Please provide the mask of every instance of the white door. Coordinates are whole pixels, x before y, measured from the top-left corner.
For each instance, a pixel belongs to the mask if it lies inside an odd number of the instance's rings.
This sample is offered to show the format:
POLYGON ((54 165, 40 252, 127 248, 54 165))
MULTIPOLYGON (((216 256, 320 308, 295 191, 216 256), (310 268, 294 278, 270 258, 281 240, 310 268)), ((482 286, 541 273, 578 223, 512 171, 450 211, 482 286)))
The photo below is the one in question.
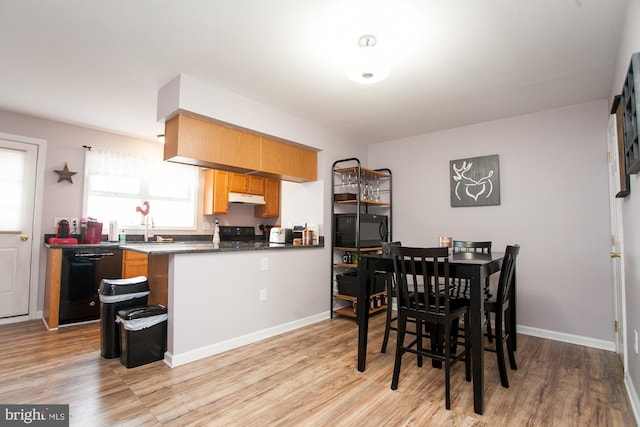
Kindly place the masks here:
POLYGON ((618 154, 618 142, 615 115, 611 115, 607 135, 608 140, 609 164, 610 219, 611 227, 611 256, 613 280, 614 302, 614 320, 616 329, 615 338, 616 351, 622 359, 624 368, 626 372, 626 354, 624 342, 625 333, 624 294, 623 259, 622 254, 623 248, 621 240, 622 236, 621 199, 615 197, 620 189, 618 154))
POLYGON ((29 301, 32 266, 33 222, 36 188, 36 172, 38 149, 37 145, 13 141, 0 138, 0 318, 4 318, 29 314, 29 301))

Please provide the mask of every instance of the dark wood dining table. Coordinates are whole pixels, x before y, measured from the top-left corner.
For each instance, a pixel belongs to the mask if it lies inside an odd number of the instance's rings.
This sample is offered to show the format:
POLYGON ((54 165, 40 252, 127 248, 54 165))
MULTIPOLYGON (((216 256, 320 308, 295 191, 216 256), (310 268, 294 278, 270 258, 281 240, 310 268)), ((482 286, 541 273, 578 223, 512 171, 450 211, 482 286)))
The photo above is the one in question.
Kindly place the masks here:
MULTIPOLYGON (((478 414, 482 414, 484 410, 484 289, 485 279, 495 273, 500 271, 504 252, 493 252, 488 254, 470 253, 453 253, 449 255, 449 271, 451 277, 471 280, 470 299, 470 323, 472 371, 474 402, 474 411, 478 414)), ((358 328, 358 351, 357 370, 363 372, 366 368, 366 362, 369 310, 369 293, 368 278, 374 272, 394 272, 392 255, 374 254, 368 254, 360 256, 358 264, 358 282, 356 316, 358 328)), ((514 279, 511 305, 512 312, 511 321, 511 330, 515 331, 515 318, 515 277, 514 279)), ((515 348, 515 334, 513 334, 514 344, 515 348)), ((388 303, 393 302, 389 298, 388 303)))

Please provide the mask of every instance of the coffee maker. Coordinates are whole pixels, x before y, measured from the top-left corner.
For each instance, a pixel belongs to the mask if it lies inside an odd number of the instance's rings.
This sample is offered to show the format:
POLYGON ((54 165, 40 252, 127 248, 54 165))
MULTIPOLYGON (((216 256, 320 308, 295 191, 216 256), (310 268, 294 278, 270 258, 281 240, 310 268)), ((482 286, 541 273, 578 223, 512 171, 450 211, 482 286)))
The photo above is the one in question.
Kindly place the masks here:
POLYGON ((81 244, 97 244, 102 241, 102 237, 103 223, 89 217, 86 221, 81 224, 81 244))

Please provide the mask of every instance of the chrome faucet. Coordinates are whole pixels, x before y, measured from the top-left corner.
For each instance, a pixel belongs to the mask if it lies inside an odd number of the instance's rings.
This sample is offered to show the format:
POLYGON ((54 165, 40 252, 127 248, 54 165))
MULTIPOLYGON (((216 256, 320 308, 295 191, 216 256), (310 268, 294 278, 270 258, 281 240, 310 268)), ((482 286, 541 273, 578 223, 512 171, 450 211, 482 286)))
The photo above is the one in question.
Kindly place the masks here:
POLYGON ((144 224, 145 228, 144 233, 144 242, 148 242, 149 241, 149 237, 153 237, 153 234, 149 234, 149 220, 151 223, 151 229, 155 228, 154 222, 152 217, 148 215, 146 216, 145 217, 144 224))

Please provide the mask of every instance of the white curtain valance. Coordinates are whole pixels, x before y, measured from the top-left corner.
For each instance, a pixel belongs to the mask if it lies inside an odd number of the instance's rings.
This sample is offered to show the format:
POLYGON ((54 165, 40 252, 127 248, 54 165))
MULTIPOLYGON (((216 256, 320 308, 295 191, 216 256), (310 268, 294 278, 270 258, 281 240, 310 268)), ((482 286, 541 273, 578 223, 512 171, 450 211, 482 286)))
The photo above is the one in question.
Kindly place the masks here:
POLYGON ((197 167, 166 162, 139 157, 134 156, 130 154, 97 149, 94 149, 86 152, 86 174, 90 176, 94 175, 111 176, 134 178, 144 178, 147 182, 164 183, 180 183, 192 186, 197 185, 198 171, 197 167))

